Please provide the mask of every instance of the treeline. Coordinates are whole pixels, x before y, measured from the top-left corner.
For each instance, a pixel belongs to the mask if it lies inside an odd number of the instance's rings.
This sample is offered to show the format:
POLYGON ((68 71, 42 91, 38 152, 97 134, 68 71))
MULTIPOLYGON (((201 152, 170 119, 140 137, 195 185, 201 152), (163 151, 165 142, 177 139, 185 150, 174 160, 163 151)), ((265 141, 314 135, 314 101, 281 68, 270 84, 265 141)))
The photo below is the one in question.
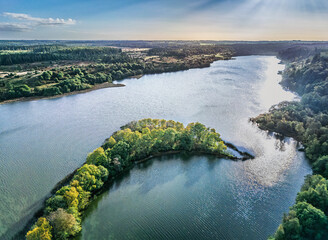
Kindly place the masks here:
POLYGON ((119 173, 131 167, 134 163, 154 155, 171 151, 186 151, 191 152, 195 151, 214 154, 223 157, 232 157, 226 151, 226 147, 215 129, 208 128, 200 123, 192 123, 185 127, 179 122, 156 119, 144 119, 139 121, 131 123, 123 127, 122 130, 116 132, 100 147, 96 149, 87 156, 86 163, 76 171, 69 184, 62 187, 51 197, 46 201, 43 216, 39 218, 35 224, 26 235, 26 240, 36 240, 65 239, 77 235, 81 230, 81 217, 84 210, 109 179, 113 179, 119 173))
POLYGON ((26 45, 12 45, 8 43, 3 45, 2 46, 0 41, 0 51, 7 51, 5 50, 9 51, 8 50, 12 51, 23 50, 29 50, 34 49, 30 46, 26 45))
POLYGON ((328 167, 328 64, 325 52, 317 52, 309 58, 289 64, 284 72, 282 84, 292 90, 300 94, 301 98, 301 102, 284 102, 272 107, 268 113, 259 116, 252 120, 258 123, 261 129, 277 132, 285 136, 293 137, 303 143, 306 155, 311 162, 315 176, 309 176, 297 197, 295 205, 291 207, 290 212, 284 216, 283 221, 272 239, 280 240, 295 239, 311 239, 322 240, 327 239, 328 233, 328 194, 327 189, 328 167))
POLYGON ((302 142, 305 146, 305 151, 307 156, 315 165, 318 158, 328 154, 328 66, 328 59, 319 53, 303 62, 299 62, 289 65, 285 71, 282 83, 285 86, 301 95, 301 102, 284 102, 272 107, 268 114, 263 114, 253 120, 258 123, 261 128, 280 133, 286 136, 291 136, 302 142))
POLYGON ((306 59, 312 56, 316 50, 316 47, 306 46, 294 46, 279 52, 278 55, 279 58, 284 61, 293 62, 300 61, 304 59, 306 59))
POLYGON ((109 64, 98 64, 76 67, 69 67, 61 69, 54 69, 37 74, 33 77, 27 78, 16 83, 10 80, 5 83, 4 90, 0 91, 0 100, 5 100, 23 97, 40 96, 53 96, 71 92, 78 91, 90 88, 95 85, 106 82, 111 82, 114 80, 120 80, 127 77, 143 74, 147 69, 144 63, 135 61, 136 62, 109 64))
POLYGON ((122 50, 118 48, 102 47, 68 47, 53 45, 45 45, 41 46, 33 46, 26 49, 24 47, 21 49, 32 50, 28 52, 22 52, 2 54, 0 56, 0 65, 5 65, 22 64, 38 62, 49 61, 68 60, 91 61, 100 61, 110 63, 125 62, 129 60, 129 56, 121 51, 122 50))
MULTIPOLYGON (((124 63, 106 64, 94 64, 86 66, 78 66, 59 69, 54 69, 35 74, 35 76, 28 76, 23 79, 18 81, 12 80, 3 81, 2 90, 0 87, 0 101, 8 100, 23 97, 29 97, 38 96, 45 97, 59 95, 71 92, 87 89, 99 84, 116 80, 121 80, 125 78, 145 74, 159 73, 176 71, 189 69, 190 65, 181 63, 179 64, 156 64, 148 63, 146 64, 141 61, 136 60, 124 63)), ((15 75, 8 76, 15 79, 15 75)))
MULTIPOLYGON (((36 96, 45 97, 59 95, 75 91, 85 90, 91 88, 95 85, 106 82, 111 82, 115 80, 121 80, 128 77, 157 73, 170 72, 185 70, 196 67, 206 67, 216 59, 212 57, 203 58, 193 61, 167 62, 146 62, 141 59, 131 58, 127 56, 123 57, 119 54, 107 55, 103 56, 101 63, 82 66, 67 67, 48 70, 41 73, 36 70, 25 75, 19 76, 12 73, 0 80, 0 101, 8 100, 23 97, 31 97, 36 96)), ((85 49, 78 48, 73 50, 66 50, 68 55, 73 55, 69 51, 77 52, 79 57, 87 56, 90 53, 85 49)), ((42 46, 42 48, 53 48, 53 46, 42 46)), ((107 48, 109 52, 113 50, 111 48, 107 48)), ((95 53, 94 57, 100 56, 95 53)), ((89 58, 91 58, 91 52, 89 58)))
POLYGON ((328 49, 328 42, 313 42, 291 41, 263 42, 237 42, 236 43, 232 42, 225 45, 231 47, 234 51, 234 56, 260 55, 271 55, 278 56, 280 59, 288 61, 294 61, 303 59, 310 56, 316 48, 319 49, 328 49))
POLYGON ((220 53, 222 54, 226 53, 227 54, 225 55, 230 57, 233 50, 231 48, 224 46, 216 45, 212 44, 214 45, 200 45, 196 46, 192 45, 184 46, 179 46, 179 45, 171 47, 161 47, 153 48, 148 51, 148 55, 151 56, 156 55, 154 56, 174 57, 182 59, 180 58, 185 58, 189 56, 196 55, 207 55, 220 53))
POLYGON ((290 209, 289 213, 284 215, 282 224, 281 224, 273 237, 268 239, 283 240, 326 240, 328 236, 328 189, 327 191, 328 184, 328 180, 320 175, 313 175, 307 177, 301 191, 297 195, 296 202, 290 209))
POLYGON ((328 82, 326 81, 328 76, 328 52, 322 52, 316 49, 315 54, 303 61, 297 62, 290 64, 284 73, 284 77, 282 83, 285 86, 301 95, 309 94, 313 96, 316 95, 320 97, 325 97, 328 93, 328 82))

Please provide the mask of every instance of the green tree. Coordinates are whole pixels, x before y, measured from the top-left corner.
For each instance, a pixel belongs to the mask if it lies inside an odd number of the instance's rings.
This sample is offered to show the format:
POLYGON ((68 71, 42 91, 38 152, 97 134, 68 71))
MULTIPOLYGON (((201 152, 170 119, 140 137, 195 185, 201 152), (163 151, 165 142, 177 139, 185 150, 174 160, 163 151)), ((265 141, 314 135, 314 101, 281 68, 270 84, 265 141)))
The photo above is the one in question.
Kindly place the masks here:
POLYGON ((55 86, 50 86, 52 87, 44 88, 43 91, 43 95, 46 96, 53 96, 62 94, 62 93, 59 88, 55 86))
POLYGON ((90 164, 85 164, 80 168, 79 168, 77 172, 74 176, 73 180, 77 180, 82 188, 83 190, 88 191, 90 192, 98 189, 101 188, 108 177, 108 170, 102 166, 97 166, 90 164))
POLYGON ((296 213, 296 215, 302 228, 302 230, 301 235, 305 238, 309 239, 324 240, 328 234, 327 228, 328 224, 327 216, 325 216, 324 212, 314 207, 310 204, 305 202, 299 202, 290 209, 294 210, 296 213))
POLYGON ((287 239, 296 240, 300 239, 301 230, 301 226, 298 218, 295 211, 291 210, 288 215, 285 215, 283 219, 282 227, 280 227, 280 231, 275 235, 276 239, 277 240, 282 240, 287 239))
POLYGON ((319 158, 315 161, 313 165, 313 169, 314 173, 321 174, 325 177, 328 178, 328 155, 326 155, 319 158))
POLYGON ((206 127, 202 124, 198 122, 194 123, 192 123, 188 124, 187 128, 191 135, 194 140, 195 145, 196 143, 196 147, 197 147, 201 144, 201 140, 202 136, 206 130, 206 127))
POLYGON ((64 197, 67 203, 67 206, 70 208, 74 208, 78 209, 79 201, 78 199, 79 193, 76 189, 75 187, 70 187, 70 189, 64 193, 64 197))
MULTIPOLYGON (((297 202, 306 202, 321 210, 327 215, 328 215, 328 192, 327 188, 328 184, 328 181, 323 178, 319 181, 314 185, 312 184, 305 188, 303 187, 301 192, 298 193, 297 198, 297 202)), ((308 183, 311 180, 307 180, 308 183)))
POLYGON ((63 195, 56 194, 50 198, 46 201, 46 205, 45 212, 48 213, 49 213, 58 209, 59 208, 64 208, 64 209, 68 208, 67 202, 64 198, 63 195))
POLYGON ((51 78, 52 72, 48 71, 46 71, 41 74, 43 75, 41 75, 44 80, 50 80, 51 78))
POLYGON ((123 141, 120 141, 114 145, 110 152, 110 156, 112 159, 116 157, 120 157, 122 161, 122 165, 125 166, 127 166, 129 162, 130 149, 130 145, 127 143, 123 141))
POLYGON ((177 139, 175 139, 177 132, 174 128, 173 128, 170 127, 165 130, 161 140, 162 140, 162 150, 165 151, 172 150, 174 149, 175 141, 177 139))
POLYGON ((101 147, 98 148, 93 151, 93 152, 88 154, 86 162, 88 164, 93 164, 97 166, 99 166, 100 165, 105 167, 108 168, 110 163, 110 159, 108 159, 103 148, 101 147))
POLYGON ((193 142, 193 138, 192 137, 190 133, 189 135, 189 132, 184 130, 182 133, 178 134, 177 137, 177 142, 178 144, 177 149, 191 151, 194 144, 193 142))
POLYGON ((27 232, 26 237, 27 240, 50 240, 52 239, 52 235, 51 232, 52 228, 46 218, 42 217, 40 217, 37 222, 32 228, 31 230, 27 232))
POLYGON ((111 148, 116 144, 116 141, 113 137, 112 135, 105 143, 104 145, 104 149, 111 148))
POLYGON ((79 193, 78 198, 78 209, 81 210, 85 208, 88 205, 89 201, 91 195, 90 192, 86 191, 85 192, 81 186, 80 186, 78 181, 77 180, 73 180, 70 185, 76 188, 77 192, 79 193))
POLYGON ((15 88, 15 91, 19 93, 21 96, 26 97, 30 96, 31 94, 31 88, 25 84, 19 87, 15 88))
POLYGON ((53 228, 54 232, 54 235, 56 239, 67 239, 71 236, 73 236, 77 234, 77 233, 81 231, 81 227, 79 223, 73 215, 68 213, 64 210, 64 209, 60 208, 53 212, 48 216, 48 218, 50 223, 53 228))

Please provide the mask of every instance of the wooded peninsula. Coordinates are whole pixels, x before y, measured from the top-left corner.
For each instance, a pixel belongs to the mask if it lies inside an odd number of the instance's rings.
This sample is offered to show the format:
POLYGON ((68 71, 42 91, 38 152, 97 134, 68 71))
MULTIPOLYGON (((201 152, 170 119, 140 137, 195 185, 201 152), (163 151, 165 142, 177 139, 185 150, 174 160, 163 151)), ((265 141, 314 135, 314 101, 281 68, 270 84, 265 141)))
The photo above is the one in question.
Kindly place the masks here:
POLYGON ((139 162, 142 162, 154 156, 184 152, 191 153, 208 154, 213 155, 219 158, 226 158, 234 160, 246 160, 254 157, 249 154, 240 151, 230 143, 229 146, 237 150, 243 157, 237 158, 227 151, 227 147, 215 129, 206 127, 200 123, 191 123, 185 128, 182 123, 171 120, 167 121, 163 119, 144 119, 138 121, 132 122, 122 127, 109 138, 105 142, 102 146, 96 149, 88 155, 85 164, 74 172, 69 178, 69 183, 64 185, 57 190, 53 196, 46 200, 43 214, 26 234, 26 240, 33 240, 67 239, 78 234, 81 230, 81 219, 83 212, 94 198, 98 195, 106 182, 113 180, 116 176, 132 167, 139 162))

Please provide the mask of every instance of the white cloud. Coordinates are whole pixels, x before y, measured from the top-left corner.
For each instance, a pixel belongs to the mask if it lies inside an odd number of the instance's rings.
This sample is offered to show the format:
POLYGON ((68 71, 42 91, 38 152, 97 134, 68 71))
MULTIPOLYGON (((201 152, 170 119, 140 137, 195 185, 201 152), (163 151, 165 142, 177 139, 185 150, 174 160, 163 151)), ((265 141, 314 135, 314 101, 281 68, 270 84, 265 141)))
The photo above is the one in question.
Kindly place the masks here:
POLYGON ((0 21, 0 31, 20 32, 34 29, 35 28, 41 26, 55 26, 72 25, 76 24, 76 21, 70 18, 69 19, 55 18, 43 18, 33 17, 27 14, 20 13, 16 13, 4 12, 2 16, 11 18, 17 20, 16 22, 12 22, 8 23, 9 22, 1 23, 0 21))
POLYGON ((23 20, 28 21, 37 25, 72 25, 76 23, 76 21, 70 18, 66 20, 65 19, 57 18, 56 19, 50 18, 41 18, 33 17, 27 14, 19 13, 13 13, 5 12, 4 11, 3 16, 14 18, 12 19, 23 20))

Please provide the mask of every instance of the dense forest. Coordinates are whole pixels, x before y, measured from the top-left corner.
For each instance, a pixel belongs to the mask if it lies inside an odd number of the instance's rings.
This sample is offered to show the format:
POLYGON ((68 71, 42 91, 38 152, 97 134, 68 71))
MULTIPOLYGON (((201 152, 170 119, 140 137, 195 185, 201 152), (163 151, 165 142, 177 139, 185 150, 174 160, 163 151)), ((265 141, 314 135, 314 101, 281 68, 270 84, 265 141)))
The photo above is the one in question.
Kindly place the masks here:
POLYGON ((68 47, 56 45, 39 45, 35 46, 27 47, 22 45, 22 48, 11 51, 4 51, 0 56, 0 65, 5 65, 22 64, 45 61, 66 60, 94 61, 100 59, 104 62, 124 62, 127 60, 127 56, 124 54, 122 54, 122 50, 118 48, 100 47, 96 47, 92 48, 88 47, 68 47))
POLYGON ((292 137, 303 143, 305 152, 313 167, 314 176, 308 176, 300 192, 298 193, 295 205, 290 208, 290 212, 284 216, 283 221, 272 239, 280 240, 291 239, 327 239, 328 233, 328 140, 328 58, 327 51, 316 49, 313 51, 304 50, 299 53, 299 49, 289 49, 281 54, 282 59, 292 60, 292 62, 288 61, 286 69, 283 74, 283 81, 280 83, 287 88, 298 93, 301 97, 300 102, 284 102, 272 107, 268 113, 261 115, 251 120, 257 123, 261 129, 277 132, 283 135, 292 137), (297 56, 292 54, 296 50, 297 56))
POLYGON ((173 153, 184 152, 210 154, 221 157, 237 159, 227 151, 227 147, 215 130, 207 127, 200 123, 191 123, 186 127, 181 123, 170 120, 168 121, 161 119, 143 119, 143 120, 132 122, 124 126, 105 141, 103 145, 88 155, 85 164, 80 168, 75 171, 67 185, 63 186, 56 191, 53 196, 46 200, 43 214, 26 234, 26 240, 33 240, 65 239, 78 234, 81 230, 81 219, 83 212, 89 204, 101 190, 106 182, 112 179, 126 169, 130 169, 135 163, 145 160, 151 157, 167 153, 173 153))

